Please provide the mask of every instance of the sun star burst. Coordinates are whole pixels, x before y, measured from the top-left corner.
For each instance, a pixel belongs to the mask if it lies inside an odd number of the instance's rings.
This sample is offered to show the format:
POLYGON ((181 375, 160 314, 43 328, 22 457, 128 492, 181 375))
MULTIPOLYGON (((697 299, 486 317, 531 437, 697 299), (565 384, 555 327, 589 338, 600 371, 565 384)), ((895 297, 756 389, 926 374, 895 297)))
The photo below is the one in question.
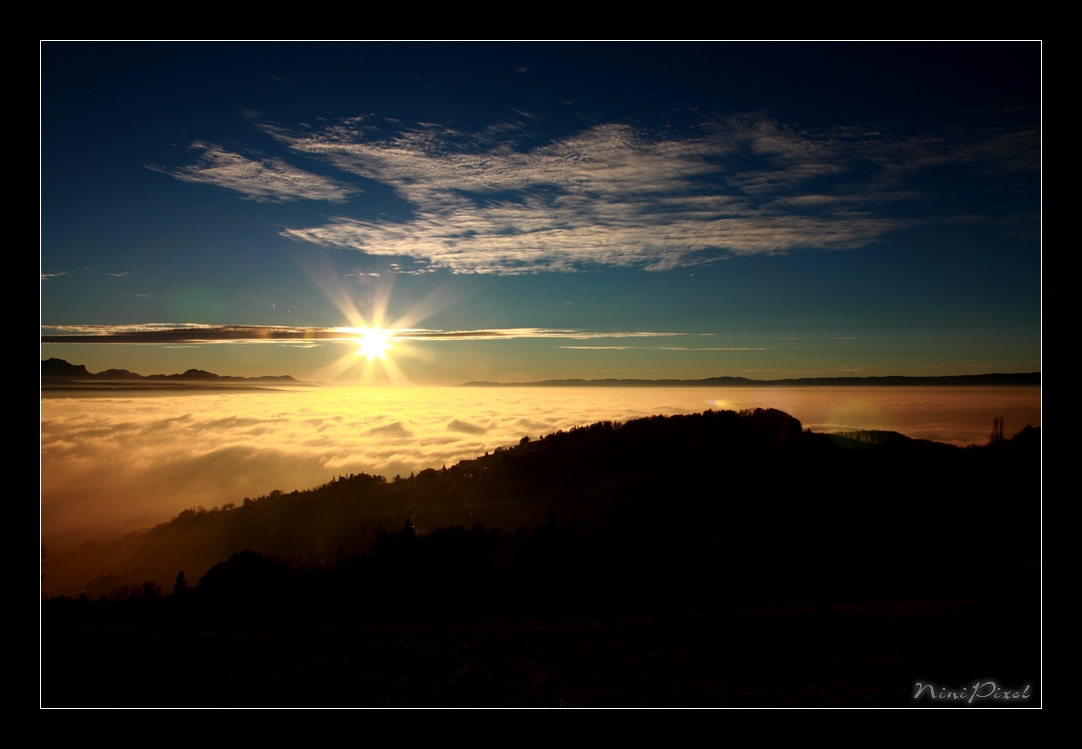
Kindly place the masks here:
POLYGON ((362 330, 361 336, 357 340, 359 346, 358 355, 366 356, 370 361, 376 358, 385 359, 387 352, 391 347, 390 342, 391 332, 378 328, 369 328, 362 330))

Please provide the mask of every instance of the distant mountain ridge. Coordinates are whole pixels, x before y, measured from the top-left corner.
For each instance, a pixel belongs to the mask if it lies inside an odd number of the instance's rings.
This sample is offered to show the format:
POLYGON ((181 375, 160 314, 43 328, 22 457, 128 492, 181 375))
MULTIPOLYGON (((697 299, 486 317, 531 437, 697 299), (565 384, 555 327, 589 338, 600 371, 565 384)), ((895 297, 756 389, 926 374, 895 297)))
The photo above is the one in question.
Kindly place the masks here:
POLYGON ((277 381, 299 383, 294 377, 287 375, 250 377, 224 376, 193 368, 179 374, 164 374, 140 375, 124 369, 110 369, 96 373, 90 373, 84 365, 74 365, 62 359, 52 358, 41 361, 41 378, 89 378, 100 380, 215 380, 230 382, 277 381))
POLYGON ((311 385, 288 375, 267 375, 255 377, 224 376, 194 368, 178 374, 155 374, 144 376, 125 369, 110 369, 95 373, 89 372, 84 365, 76 365, 59 358, 41 360, 41 375, 42 387, 48 389, 94 388, 153 387, 157 385, 184 385, 188 382, 194 386, 219 384, 232 386, 250 384, 311 385))
POLYGON ((758 380, 741 377, 724 376, 693 380, 669 379, 648 380, 642 379, 568 379, 510 383, 479 381, 464 382, 460 387, 674 387, 723 386, 732 387, 863 386, 1041 386, 1041 372, 1026 373, 932 376, 886 376, 797 378, 773 380, 758 380))

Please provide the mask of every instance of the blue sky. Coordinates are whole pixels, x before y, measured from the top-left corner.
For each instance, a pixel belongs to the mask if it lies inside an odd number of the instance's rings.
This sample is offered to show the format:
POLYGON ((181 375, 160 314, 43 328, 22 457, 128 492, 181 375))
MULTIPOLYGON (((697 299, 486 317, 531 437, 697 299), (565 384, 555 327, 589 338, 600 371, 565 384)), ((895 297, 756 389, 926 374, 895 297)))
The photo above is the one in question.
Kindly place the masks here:
POLYGON ((477 379, 778 377, 1031 371, 1041 368, 1040 176, 1041 54, 1040 44, 115 44, 44 43, 41 48, 41 315, 43 335, 84 334, 84 343, 44 343, 41 352, 99 369, 123 367, 147 374, 195 367, 233 375, 281 373, 353 381, 369 366, 369 380, 445 384, 477 379), (395 342, 383 368, 354 357, 352 341, 276 340, 273 331, 362 325, 409 327, 411 340, 395 342), (221 340, 220 326, 263 326, 260 341, 221 340), (153 339, 159 330, 183 327, 196 331, 189 339, 153 339), (140 343, 115 343, 117 333, 140 333, 140 343))

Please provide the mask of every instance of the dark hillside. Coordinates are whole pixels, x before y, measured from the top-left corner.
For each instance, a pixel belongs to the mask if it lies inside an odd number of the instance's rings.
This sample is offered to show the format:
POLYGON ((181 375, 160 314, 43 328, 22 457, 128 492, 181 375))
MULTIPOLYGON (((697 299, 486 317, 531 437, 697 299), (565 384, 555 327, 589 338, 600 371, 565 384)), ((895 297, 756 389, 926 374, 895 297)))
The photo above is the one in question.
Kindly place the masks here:
MULTIPOLYGON (((797 590, 811 590, 827 568, 855 579, 974 553, 995 552, 1015 560, 1035 561, 1039 555, 1039 431, 1030 429, 1015 439, 986 447, 964 449, 881 432, 844 437, 803 432, 798 421, 778 411, 758 410, 750 413, 718 412, 637 420, 624 424, 604 422, 551 435, 441 469, 391 481, 363 474, 339 477, 316 489, 266 495, 223 510, 187 510, 170 522, 110 544, 93 544, 51 561, 51 593, 85 590, 94 598, 117 586, 146 580, 169 581, 183 568, 194 581, 217 562, 244 548, 315 566, 370 552, 380 529, 396 530, 408 517, 421 535, 440 527, 485 525, 509 531, 541 525, 551 513, 563 522, 596 529, 591 535, 639 560, 691 548, 750 580, 773 570, 797 590)), ((641 564, 665 567, 657 559, 641 564)))
POLYGON ((812 434, 780 411, 724 412, 595 424, 396 481, 366 475, 342 477, 311 491, 271 494, 230 509, 186 512, 154 529, 55 560, 49 571, 112 567, 83 596, 53 598, 43 603, 42 698, 45 705, 580 706, 848 706, 913 705, 918 682, 956 689, 987 678, 1026 694, 1010 706, 1040 705, 1040 437, 1035 428, 979 448, 963 449, 882 432, 838 436, 812 434))

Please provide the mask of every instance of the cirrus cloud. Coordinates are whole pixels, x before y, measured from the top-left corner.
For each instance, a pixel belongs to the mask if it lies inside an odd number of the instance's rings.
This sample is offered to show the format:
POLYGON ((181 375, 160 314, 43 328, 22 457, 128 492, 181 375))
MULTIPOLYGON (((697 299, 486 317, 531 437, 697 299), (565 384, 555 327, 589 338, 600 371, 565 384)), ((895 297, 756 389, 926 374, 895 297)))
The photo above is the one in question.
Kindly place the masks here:
POLYGON ((970 133, 964 141, 935 136, 891 137, 872 127, 795 128, 759 113, 700 120, 687 131, 659 133, 625 123, 606 123, 530 148, 537 135, 505 122, 472 134, 429 123, 408 127, 370 117, 348 118, 313 129, 265 123, 258 126, 292 154, 340 171, 344 180, 333 180, 297 169, 280 159, 251 160, 216 146, 195 144, 204 151, 199 163, 178 169, 155 168, 182 180, 223 186, 254 200, 283 201, 303 198, 345 202, 353 190, 345 185, 360 178, 388 186, 411 207, 411 214, 401 221, 343 211, 311 226, 283 228, 280 234, 295 241, 410 260, 409 273, 440 270, 464 273, 511 274, 629 268, 656 271, 700 265, 733 256, 786 253, 797 249, 850 250, 870 245, 896 230, 925 220, 900 207, 926 195, 919 175, 932 168, 961 164, 982 175, 1039 171, 1041 134, 1030 130, 970 133))
POLYGON ((299 169, 279 159, 267 158, 252 160, 240 154, 228 151, 218 145, 195 142, 191 147, 202 151, 197 164, 173 169, 155 165, 147 165, 150 169, 164 173, 186 182, 212 185, 240 193, 244 198, 261 202, 286 202, 300 199, 325 201, 338 203, 346 201, 350 194, 358 191, 337 181, 299 169))

